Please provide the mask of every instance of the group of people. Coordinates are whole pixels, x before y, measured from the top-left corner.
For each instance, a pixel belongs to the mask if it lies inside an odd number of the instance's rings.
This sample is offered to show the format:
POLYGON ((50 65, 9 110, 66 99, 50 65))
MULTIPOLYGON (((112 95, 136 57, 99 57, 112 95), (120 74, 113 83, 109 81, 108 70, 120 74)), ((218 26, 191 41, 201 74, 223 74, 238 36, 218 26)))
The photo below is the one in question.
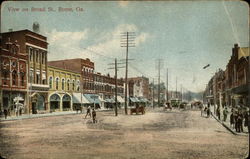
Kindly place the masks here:
POLYGON ((249 118, 248 120, 249 112, 245 109, 240 108, 242 107, 235 107, 237 108, 232 108, 230 118, 230 126, 236 130, 236 132, 243 132, 243 124, 245 128, 246 127, 248 126, 248 122, 249 118))
POLYGON ((96 116, 96 112, 94 108, 93 108, 91 112, 91 107, 89 106, 88 105, 85 117, 86 120, 87 116, 90 116, 90 119, 92 116, 93 123, 97 123, 96 116))
POLYGON ((201 104, 200 103, 199 107, 201 111, 201 115, 202 117, 204 112, 205 113, 207 118, 209 118, 211 113, 210 106, 209 102, 207 106, 206 105, 203 111, 203 105, 201 104))

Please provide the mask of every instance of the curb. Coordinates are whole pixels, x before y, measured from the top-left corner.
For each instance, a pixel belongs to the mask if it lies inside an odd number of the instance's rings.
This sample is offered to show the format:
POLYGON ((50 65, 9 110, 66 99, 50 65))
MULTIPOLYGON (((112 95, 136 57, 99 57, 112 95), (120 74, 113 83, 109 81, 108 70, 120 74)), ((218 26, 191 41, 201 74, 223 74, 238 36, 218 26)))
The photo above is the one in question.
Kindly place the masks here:
POLYGON ((227 126, 222 122, 218 119, 216 118, 218 117, 215 117, 213 113, 210 114, 214 117, 213 118, 217 120, 217 123, 218 122, 229 131, 233 134, 235 135, 239 135, 236 133, 227 126))

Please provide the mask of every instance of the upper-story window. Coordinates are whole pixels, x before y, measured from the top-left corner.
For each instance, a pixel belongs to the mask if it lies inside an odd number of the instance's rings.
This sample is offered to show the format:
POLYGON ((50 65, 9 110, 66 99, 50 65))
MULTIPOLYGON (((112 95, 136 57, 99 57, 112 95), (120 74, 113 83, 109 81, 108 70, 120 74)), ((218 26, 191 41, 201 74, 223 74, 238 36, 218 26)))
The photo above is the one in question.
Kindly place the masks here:
POLYGON ((68 78, 67 83, 67 89, 69 92, 70 88, 70 80, 68 78))
POLYGON ((54 77, 50 77, 49 80, 49 84, 50 90, 52 88, 53 78, 54 77))
POLYGON ((38 50, 35 50, 36 62, 39 62, 39 55, 38 50))
POLYGON ((21 79, 21 86, 24 86, 25 73, 23 72, 20 73, 21 79))
POLYGON ((59 86, 59 78, 56 78, 56 90, 58 90, 59 86))
POLYGON ((33 49, 31 48, 29 48, 29 60, 32 61, 33 61, 33 49))
POLYGON ((74 92, 75 88, 75 81, 73 79, 72 84, 72 89, 74 92))
POLYGON ((15 69, 12 73, 12 85, 17 85, 17 73, 15 69))
POLYGON ((64 90, 65 84, 65 79, 62 79, 62 90, 64 90))
POLYGON ((77 84, 77 91, 80 91, 80 81, 78 79, 77 84))

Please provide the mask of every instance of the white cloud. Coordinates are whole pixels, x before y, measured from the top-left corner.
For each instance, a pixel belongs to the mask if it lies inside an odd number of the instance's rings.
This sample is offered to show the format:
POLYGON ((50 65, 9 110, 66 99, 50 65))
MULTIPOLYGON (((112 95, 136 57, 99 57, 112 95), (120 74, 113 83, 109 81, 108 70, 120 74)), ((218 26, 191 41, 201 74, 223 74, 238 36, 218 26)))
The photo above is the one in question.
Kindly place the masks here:
POLYGON ((58 31, 54 29, 52 32, 48 32, 46 33, 48 38, 49 48, 49 60, 53 60, 71 58, 76 58, 79 53, 81 52, 81 48, 80 47, 81 43, 80 42, 87 39, 88 37, 88 31, 87 29, 81 32, 64 32, 58 31))
MULTIPOLYGON (((138 32, 137 26, 132 24, 121 24, 123 25, 118 25, 115 29, 109 32, 102 30, 97 34, 95 34, 99 36, 91 36, 91 29, 87 29, 81 32, 63 32, 55 30, 49 33, 46 33, 48 38, 49 46, 49 60, 55 60, 77 58, 90 58, 95 64, 96 71, 103 73, 112 72, 112 70, 105 69, 108 68, 107 63, 112 62, 114 58, 123 59, 125 58, 125 48, 120 47, 121 39, 121 33, 126 32, 135 32, 136 36, 134 40, 136 47, 138 47, 143 43, 145 43, 151 34, 143 32, 138 32), (83 47, 87 40, 93 41, 94 39, 95 44, 89 46, 83 49, 83 47)), ((129 48, 132 49, 137 49, 135 48, 129 48)))

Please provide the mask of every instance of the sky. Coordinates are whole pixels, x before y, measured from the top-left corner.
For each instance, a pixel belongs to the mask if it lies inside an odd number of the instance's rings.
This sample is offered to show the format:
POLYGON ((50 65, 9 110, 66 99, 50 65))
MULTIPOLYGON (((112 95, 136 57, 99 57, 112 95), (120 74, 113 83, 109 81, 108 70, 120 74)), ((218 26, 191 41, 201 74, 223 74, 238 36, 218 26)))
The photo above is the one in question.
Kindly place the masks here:
MULTIPOLYGON (((160 74, 161 82, 165 82, 168 68, 169 90, 175 90, 177 81, 177 90, 182 85, 184 91, 188 91, 198 92, 203 91, 208 81, 219 68, 225 69, 232 53, 232 48, 236 42, 241 47, 248 47, 249 43, 248 6, 246 2, 238 1, 203 1, 145 1, 141 2, 137 1, 125 1, 85 2, 81 1, 45 2, 41 1, 37 2, 16 2, 6 1, 2 4, 1 11, 1 32, 6 32, 11 28, 13 31, 27 29, 32 30, 33 23, 38 21, 40 28, 39 34, 46 36, 49 44, 48 49, 48 61, 56 60, 78 58, 90 58, 95 64, 95 71, 104 74, 114 75, 114 70, 110 69, 110 63, 114 63, 114 59, 117 58, 119 63, 123 63, 126 56, 126 48, 120 46, 121 40, 121 34, 125 32, 134 32, 135 36, 134 40, 135 46, 128 49, 129 62, 128 77, 144 76, 148 77, 150 81, 158 82, 158 62, 161 61, 160 74), (32 8, 44 8, 46 11, 32 11, 32 8), (60 12, 59 8, 73 8, 72 11, 65 9, 60 12), (210 64, 209 68, 203 69, 207 64, 210 64), (19 8, 19 11, 14 11, 13 8, 19 8), (49 8, 55 11, 49 11, 49 8)), ((125 68, 118 69, 118 77, 125 77, 125 68)), ((120 68, 125 64, 119 64, 120 68)))

